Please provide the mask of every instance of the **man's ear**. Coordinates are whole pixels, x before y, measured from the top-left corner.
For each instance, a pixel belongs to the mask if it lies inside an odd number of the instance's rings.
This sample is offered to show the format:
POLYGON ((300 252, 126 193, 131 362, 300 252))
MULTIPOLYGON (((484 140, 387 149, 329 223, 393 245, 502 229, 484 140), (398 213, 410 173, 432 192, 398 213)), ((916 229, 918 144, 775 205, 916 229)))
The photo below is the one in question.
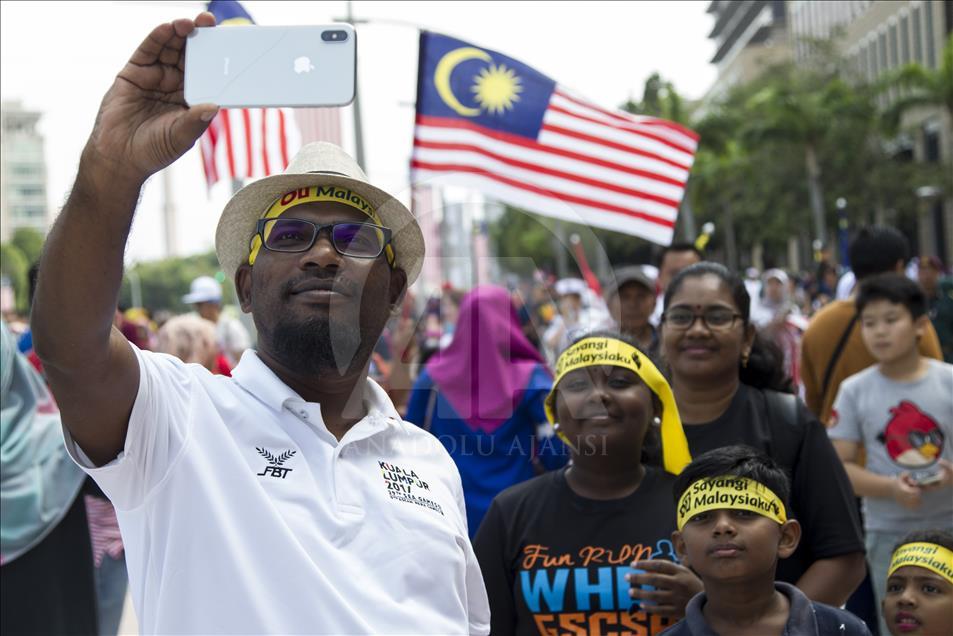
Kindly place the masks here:
POLYGON ((778 547, 778 557, 781 559, 789 557, 796 549, 799 543, 801 536, 801 526, 797 520, 791 519, 781 525, 781 534, 778 547))
POLYGON ((236 291, 240 306, 244 313, 251 313, 252 281, 252 267, 246 263, 242 263, 237 270, 234 279, 236 291))
POLYGON ((672 532, 671 539, 672 543, 680 563, 686 567, 691 567, 687 553, 685 543, 681 532, 676 530, 672 532))
POLYGON ((392 309, 398 307, 401 303, 408 289, 406 272, 403 269, 395 268, 390 271, 389 292, 389 303, 392 309))

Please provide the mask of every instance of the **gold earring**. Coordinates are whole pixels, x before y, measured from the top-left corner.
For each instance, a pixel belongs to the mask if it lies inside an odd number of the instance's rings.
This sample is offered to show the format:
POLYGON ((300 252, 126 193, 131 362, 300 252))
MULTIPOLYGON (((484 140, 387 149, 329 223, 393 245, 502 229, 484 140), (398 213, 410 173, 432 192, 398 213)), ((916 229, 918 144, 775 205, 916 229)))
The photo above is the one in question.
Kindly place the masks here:
POLYGON ((747 368, 749 359, 750 353, 744 353, 742 357, 741 363, 743 368, 747 368))

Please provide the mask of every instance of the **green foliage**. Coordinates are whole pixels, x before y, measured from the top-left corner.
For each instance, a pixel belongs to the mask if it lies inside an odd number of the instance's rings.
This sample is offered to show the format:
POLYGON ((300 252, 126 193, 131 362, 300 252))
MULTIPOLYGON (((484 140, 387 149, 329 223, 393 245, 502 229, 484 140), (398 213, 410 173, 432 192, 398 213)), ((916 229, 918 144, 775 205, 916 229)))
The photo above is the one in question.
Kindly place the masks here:
POLYGON ((894 100, 884 112, 883 119, 885 130, 891 134, 896 132, 899 128, 902 115, 913 108, 925 106, 938 106, 944 108, 953 120, 953 33, 948 38, 944 48, 939 68, 933 70, 916 63, 906 65, 889 74, 877 87, 882 92, 897 87, 902 89, 901 96, 894 100))
POLYGON ((646 79, 643 90, 643 95, 641 101, 637 102, 629 100, 620 107, 627 112, 658 117, 683 124, 687 121, 688 113, 683 100, 676 90, 671 82, 662 79, 660 75, 656 72, 646 79))
POLYGON ((812 239, 816 224, 812 218, 811 189, 819 196, 815 217, 828 229, 836 225, 836 199, 845 198, 850 226, 871 222, 876 209, 896 211, 898 222, 916 215, 916 186, 949 180, 940 173, 950 167, 922 164, 888 151, 877 107, 878 86, 868 85, 852 74, 830 43, 814 43, 814 58, 798 65, 787 63, 768 69, 756 81, 734 87, 692 127, 702 136, 688 191, 699 224, 712 220, 717 228, 711 244, 715 250, 725 248, 726 230, 731 227, 742 255, 752 244, 761 243, 772 264, 779 264, 789 236, 812 239))
POLYGON ((17 247, 26 259, 29 266, 39 261, 45 241, 45 236, 40 232, 31 228, 19 228, 15 230, 11 239, 11 243, 17 247))
POLYGON ((568 222, 563 223, 566 241, 563 245, 558 240, 553 219, 512 207, 506 206, 505 212, 490 229, 490 237, 497 257, 514 259, 502 262, 509 271, 525 276, 531 275, 536 268, 552 273, 557 271, 556 252, 561 248, 569 253, 568 259, 569 275, 577 275, 579 271, 568 238, 574 234, 579 234, 589 265, 598 271, 599 251, 604 250, 612 266, 628 263, 650 262, 654 247, 652 243, 637 237, 568 222))
POLYGON ((537 216, 506 205, 505 213, 489 229, 490 239, 495 248, 495 255, 504 258, 513 258, 513 261, 503 261, 507 268, 523 276, 529 276, 536 267, 549 271, 555 271, 555 258, 553 244, 552 220, 537 216))
POLYGON ((29 309, 28 288, 28 276, 29 262, 20 248, 12 243, 0 244, 0 274, 8 278, 14 290, 16 311, 22 315, 26 315, 29 309))
MULTIPOLYGON (((193 279, 202 275, 216 276, 223 285, 223 304, 231 304, 235 302, 234 282, 224 280, 224 276, 220 275, 220 267, 214 252, 210 252, 183 258, 174 258, 138 263, 132 269, 133 274, 138 276, 143 306, 153 311, 168 310, 174 313, 183 313, 193 309, 181 302, 182 296, 186 294, 193 279)), ((127 271, 122 283, 119 305, 131 307, 133 302, 132 287, 134 277, 127 271)))

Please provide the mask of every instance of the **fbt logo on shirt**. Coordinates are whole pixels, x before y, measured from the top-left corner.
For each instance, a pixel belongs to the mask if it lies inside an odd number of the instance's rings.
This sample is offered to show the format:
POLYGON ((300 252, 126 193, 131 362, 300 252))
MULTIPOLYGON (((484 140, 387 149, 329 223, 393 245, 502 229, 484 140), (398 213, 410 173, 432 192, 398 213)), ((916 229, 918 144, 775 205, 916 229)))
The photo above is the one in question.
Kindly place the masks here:
POLYGON ((379 461, 379 465, 390 498, 399 501, 416 504, 443 514, 441 505, 428 498, 415 494, 414 490, 429 494, 430 488, 429 484, 421 479, 415 471, 406 469, 391 463, 379 461))
POLYGON ((264 476, 268 475, 277 478, 283 479, 294 469, 283 467, 284 462, 291 458, 296 454, 296 450, 287 450, 281 453, 277 456, 272 455, 267 449, 256 447, 257 452, 264 457, 268 463, 261 473, 257 473, 257 476, 264 476))

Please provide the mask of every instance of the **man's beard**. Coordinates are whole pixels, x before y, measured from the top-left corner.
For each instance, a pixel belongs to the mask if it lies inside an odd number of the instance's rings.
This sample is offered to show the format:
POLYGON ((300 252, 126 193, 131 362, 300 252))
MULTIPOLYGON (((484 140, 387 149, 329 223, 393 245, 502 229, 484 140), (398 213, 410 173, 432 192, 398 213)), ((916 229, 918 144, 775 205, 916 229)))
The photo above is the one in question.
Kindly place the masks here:
POLYGON ((313 316, 302 322, 294 321, 286 316, 280 316, 268 335, 273 355, 286 367, 300 373, 317 376, 335 373, 342 375, 358 370, 366 363, 376 339, 369 336, 365 338, 357 316, 336 318, 325 314, 313 316))

